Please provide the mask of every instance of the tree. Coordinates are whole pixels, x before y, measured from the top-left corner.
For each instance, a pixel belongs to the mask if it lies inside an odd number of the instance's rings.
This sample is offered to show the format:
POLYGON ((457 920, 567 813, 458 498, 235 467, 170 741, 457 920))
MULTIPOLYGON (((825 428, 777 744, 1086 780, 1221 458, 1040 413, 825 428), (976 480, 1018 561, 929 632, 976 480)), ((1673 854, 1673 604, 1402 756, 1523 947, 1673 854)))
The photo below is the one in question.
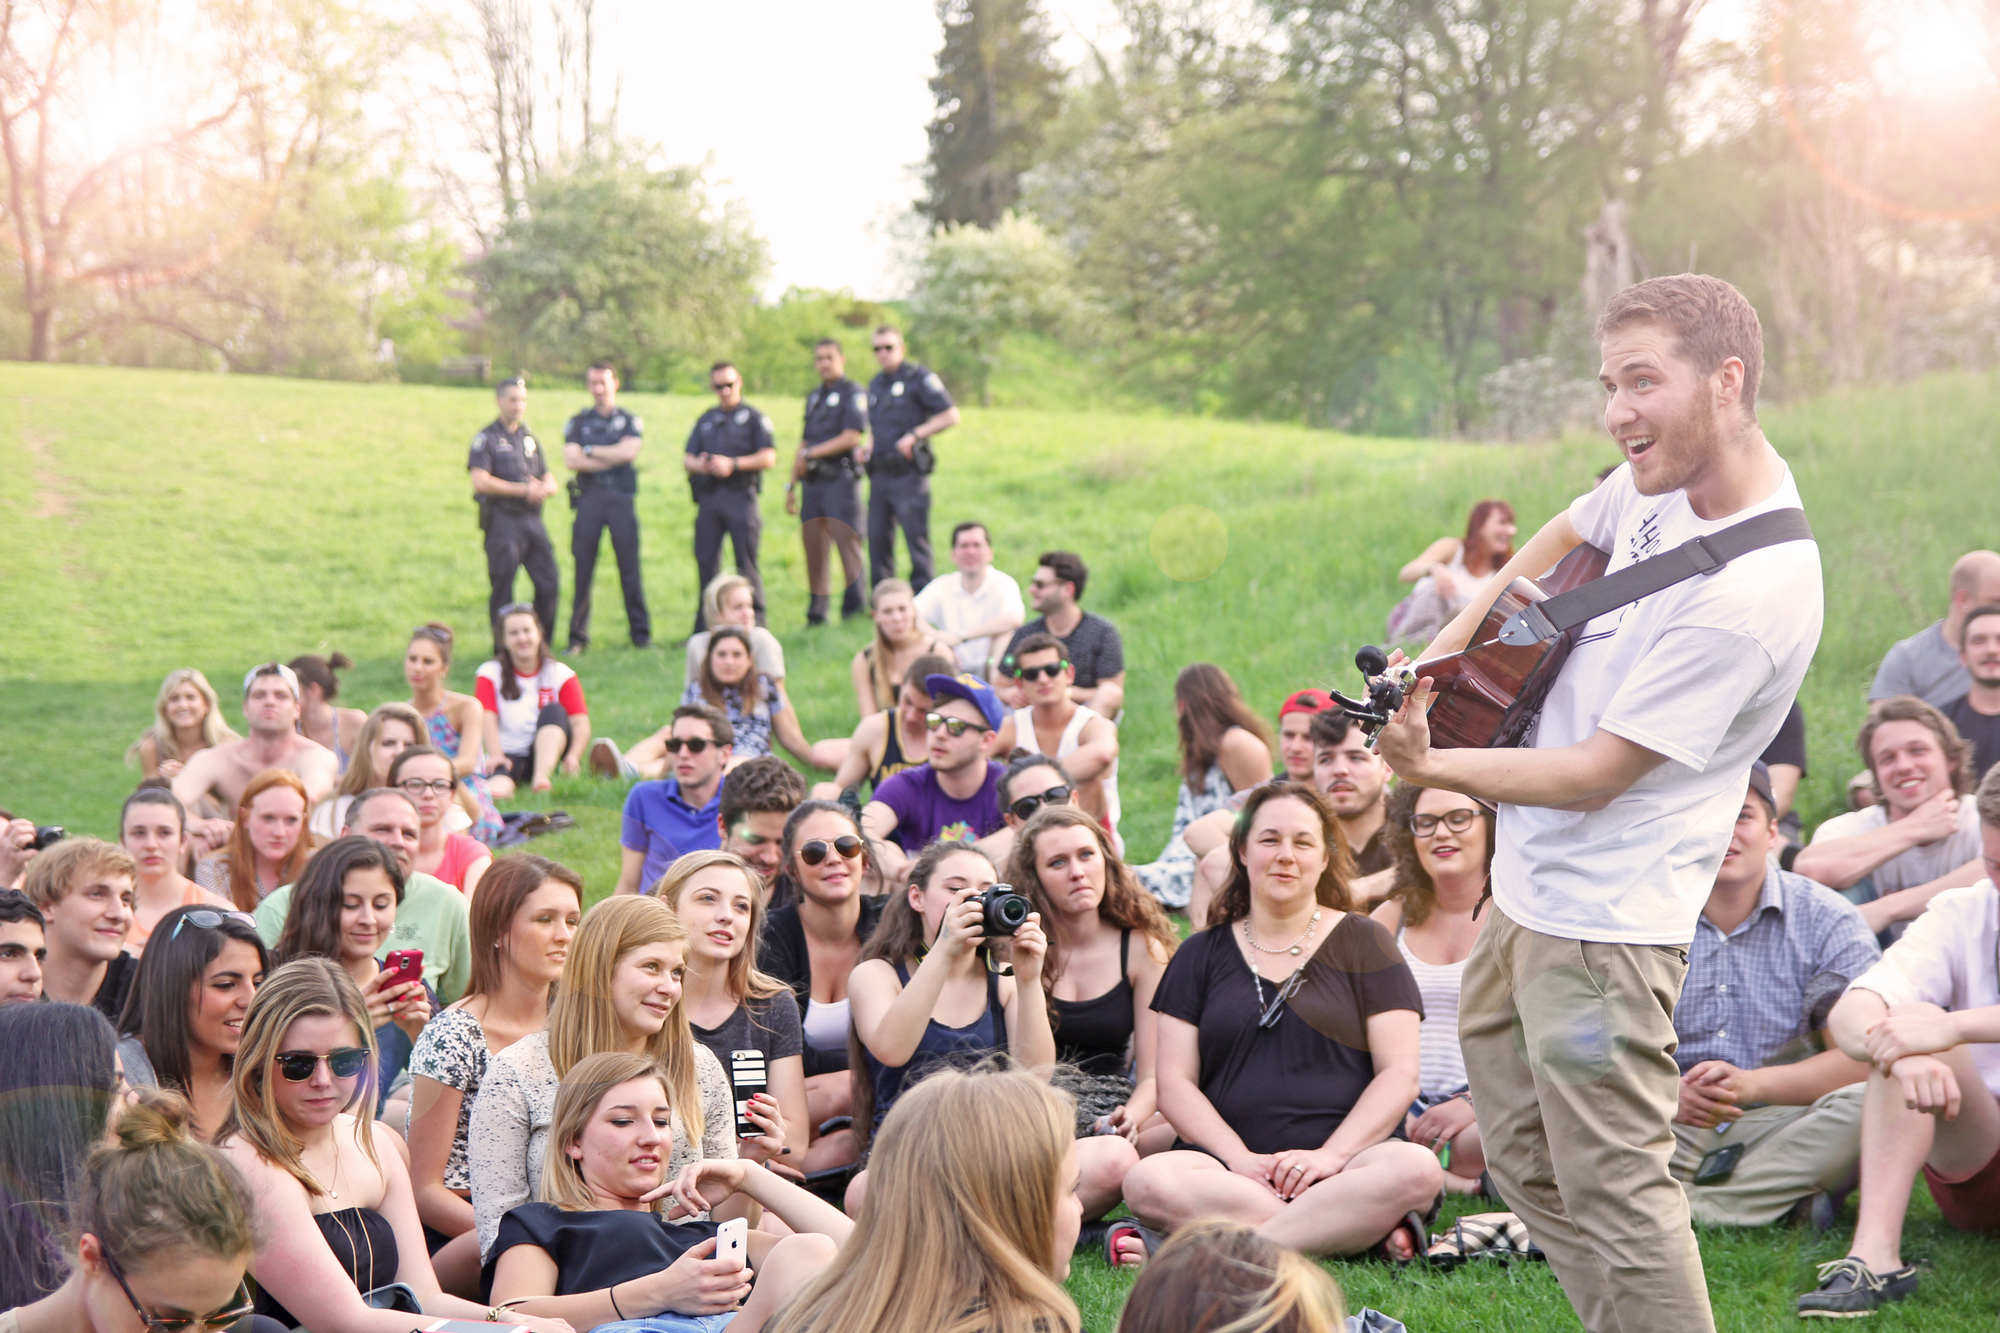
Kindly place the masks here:
POLYGON ((1062 74, 1052 55, 1053 37, 1036 0, 937 0, 945 36, 930 85, 938 111, 928 127, 927 199, 918 207, 933 223, 991 226, 1019 201, 1021 177, 1035 159, 1045 124, 1060 110, 1062 74))
POLYGON ((574 161, 562 170, 545 169, 527 189, 520 216, 503 221, 487 254, 472 267, 489 324, 514 365, 576 373, 598 356, 615 356, 633 375, 656 381, 688 371, 734 340, 767 263, 765 247, 739 208, 711 203, 700 170, 684 167, 656 169, 625 152, 574 161))
POLYGON ((1009 213, 991 228, 944 225, 931 237, 922 262, 919 285, 910 302, 913 328, 937 354, 941 366, 955 382, 975 390, 983 406, 988 403, 988 386, 1006 334, 1019 331, 1058 333, 1076 312, 1070 291, 1075 275, 1068 258, 1036 221, 1009 213))

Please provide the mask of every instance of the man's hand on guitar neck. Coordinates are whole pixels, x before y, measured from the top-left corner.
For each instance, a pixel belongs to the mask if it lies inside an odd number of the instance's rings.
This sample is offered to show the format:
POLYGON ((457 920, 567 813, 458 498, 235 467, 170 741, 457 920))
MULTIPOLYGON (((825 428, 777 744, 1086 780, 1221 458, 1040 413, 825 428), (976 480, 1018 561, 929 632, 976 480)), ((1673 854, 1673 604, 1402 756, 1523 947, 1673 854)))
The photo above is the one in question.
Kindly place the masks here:
POLYGON ((1661 755, 1602 729, 1575 745, 1549 749, 1432 749, 1427 715, 1433 680, 1427 676, 1419 679, 1397 714, 1378 733, 1379 752, 1399 778, 1419 785, 1444 789, 1491 802, 1582 811, 1602 809, 1666 759, 1661 755))

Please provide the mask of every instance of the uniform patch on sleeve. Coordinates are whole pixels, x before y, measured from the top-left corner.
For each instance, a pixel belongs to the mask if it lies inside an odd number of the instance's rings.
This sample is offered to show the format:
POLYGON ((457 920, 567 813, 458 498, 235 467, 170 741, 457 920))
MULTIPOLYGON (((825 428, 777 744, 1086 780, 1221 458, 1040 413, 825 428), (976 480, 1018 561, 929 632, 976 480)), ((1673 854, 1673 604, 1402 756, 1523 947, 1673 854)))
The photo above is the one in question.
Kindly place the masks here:
POLYGON ((935 393, 944 393, 944 386, 940 377, 935 372, 931 372, 926 375, 925 382, 926 387, 935 393))

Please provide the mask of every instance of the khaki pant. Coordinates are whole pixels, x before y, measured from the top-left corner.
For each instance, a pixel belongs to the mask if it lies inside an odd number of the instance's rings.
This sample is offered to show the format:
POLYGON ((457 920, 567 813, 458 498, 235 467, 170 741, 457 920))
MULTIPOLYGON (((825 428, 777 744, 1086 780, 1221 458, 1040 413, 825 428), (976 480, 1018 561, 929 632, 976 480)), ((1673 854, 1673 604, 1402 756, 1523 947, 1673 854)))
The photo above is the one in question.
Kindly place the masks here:
POLYGON ((1594 1333, 1711 1333, 1714 1327, 1686 1195, 1668 1169, 1677 1143, 1669 1125, 1677 1109, 1676 1035, 1671 1018, 1687 968, 1684 949, 1582 942, 1544 935, 1520 926, 1494 907, 1464 971, 1461 999, 1461 1043, 1489 1169, 1505 1201, 1540 1245, 1584 1326, 1594 1333))
POLYGON ((1830 1192, 1852 1187, 1859 1158, 1863 1083, 1834 1090, 1809 1106, 1764 1106, 1752 1108, 1722 1132, 1675 1123, 1672 1127, 1677 1142, 1670 1168, 1686 1189, 1693 1217, 1704 1225, 1763 1226, 1782 1218, 1798 1201, 1820 1191, 1830 1192), (1730 1177, 1710 1185, 1694 1185, 1691 1180, 1701 1160, 1709 1153, 1734 1143, 1746 1147, 1730 1177))

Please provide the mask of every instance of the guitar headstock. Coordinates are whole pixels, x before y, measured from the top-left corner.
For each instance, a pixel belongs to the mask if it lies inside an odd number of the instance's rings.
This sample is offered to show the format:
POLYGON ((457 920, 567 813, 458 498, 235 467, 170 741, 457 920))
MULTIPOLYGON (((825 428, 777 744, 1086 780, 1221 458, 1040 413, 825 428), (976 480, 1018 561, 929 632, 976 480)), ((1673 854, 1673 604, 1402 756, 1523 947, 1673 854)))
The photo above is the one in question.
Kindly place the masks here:
POLYGON ((1364 700, 1355 700, 1336 690, 1329 692, 1336 704, 1372 739, 1400 708, 1413 678, 1407 668, 1391 671, 1387 654, 1378 646, 1366 645, 1355 654, 1355 665, 1364 678, 1365 696, 1364 700))

